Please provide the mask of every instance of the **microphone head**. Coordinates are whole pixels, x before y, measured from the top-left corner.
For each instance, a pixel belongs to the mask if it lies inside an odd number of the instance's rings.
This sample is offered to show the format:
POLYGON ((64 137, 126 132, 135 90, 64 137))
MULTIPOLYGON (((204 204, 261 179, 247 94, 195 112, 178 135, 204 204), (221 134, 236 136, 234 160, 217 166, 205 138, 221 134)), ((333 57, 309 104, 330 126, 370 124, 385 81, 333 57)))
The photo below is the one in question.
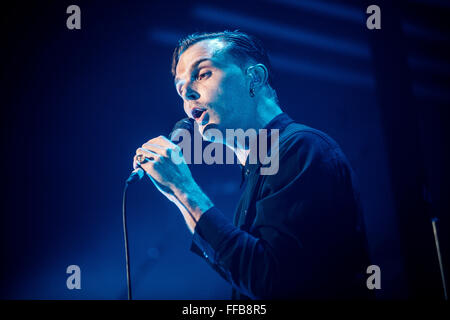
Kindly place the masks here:
POLYGON ((192 134, 194 130, 194 119, 193 119, 187 117, 180 120, 175 124, 172 130, 169 135, 169 139, 172 140, 173 140, 174 137, 177 130, 179 129, 183 129, 187 130, 192 134))

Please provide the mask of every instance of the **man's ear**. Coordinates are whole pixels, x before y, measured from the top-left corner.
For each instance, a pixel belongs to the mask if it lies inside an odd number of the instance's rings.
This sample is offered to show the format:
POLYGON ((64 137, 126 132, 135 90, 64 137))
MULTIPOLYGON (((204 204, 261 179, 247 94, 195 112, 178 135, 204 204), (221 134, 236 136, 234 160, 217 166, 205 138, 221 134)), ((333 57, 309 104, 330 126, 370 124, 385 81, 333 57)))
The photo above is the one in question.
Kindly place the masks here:
POLYGON ((247 73, 251 79, 250 83, 250 87, 255 89, 256 90, 257 90, 262 87, 267 83, 268 75, 268 71, 264 64, 257 64, 247 68, 247 73))

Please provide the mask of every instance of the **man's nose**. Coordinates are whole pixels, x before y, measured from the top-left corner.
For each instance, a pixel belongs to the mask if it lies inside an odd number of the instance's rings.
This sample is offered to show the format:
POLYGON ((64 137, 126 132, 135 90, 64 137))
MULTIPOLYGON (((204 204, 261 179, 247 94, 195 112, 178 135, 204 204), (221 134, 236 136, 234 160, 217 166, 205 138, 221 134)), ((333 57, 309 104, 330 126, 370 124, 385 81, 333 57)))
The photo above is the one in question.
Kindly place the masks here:
POLYGON ((200 98, 200 94, 194 90, 191 86, 186 86, 185 94, 184 95, 184 99, 187 100, 196 100, 200 98))

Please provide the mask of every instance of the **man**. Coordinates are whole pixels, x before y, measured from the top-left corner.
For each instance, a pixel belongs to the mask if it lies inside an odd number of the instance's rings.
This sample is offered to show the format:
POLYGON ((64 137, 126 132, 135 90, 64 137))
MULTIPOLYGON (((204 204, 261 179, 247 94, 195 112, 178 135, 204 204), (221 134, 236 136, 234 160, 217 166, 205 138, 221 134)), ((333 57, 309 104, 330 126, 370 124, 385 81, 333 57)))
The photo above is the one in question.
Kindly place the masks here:
POLYGON ((340 148, 330 137, 319 131, 296 123, 279 107, 277 96, 272 86, 270 65, 265 51, 259 42, 244 32, 226 32, 193 34, 180 41, 174 53, 172 69, 176 89, 183 101, 186 114, 198 123, 200 132, 205 140, 212 140, 208 130, 214 128, 226 135, 226 129, 279 130, 279 146, 276 151, 279 158, 279 168, 275 174, 261 175, 262 162, 252 163, 248 160, 252 144, 217 140, 233 150, 242 166, 245 186, 235 214, 234 224, 227 219, 195 182, 186 164, 171 161, 171 153, 180 151, 177 145, 162 136, 150 140, 137 150, 133 165, 142 167, 164 195, 178 206, 193 236, 192 250, 200 255, 233 286, 233 298, 246 299, 340 299, 365 298, 369 295, 364 276, 369 263, 361 212, 352 170, 340 148), (146 161, 139 162, 144 156, 146 161))

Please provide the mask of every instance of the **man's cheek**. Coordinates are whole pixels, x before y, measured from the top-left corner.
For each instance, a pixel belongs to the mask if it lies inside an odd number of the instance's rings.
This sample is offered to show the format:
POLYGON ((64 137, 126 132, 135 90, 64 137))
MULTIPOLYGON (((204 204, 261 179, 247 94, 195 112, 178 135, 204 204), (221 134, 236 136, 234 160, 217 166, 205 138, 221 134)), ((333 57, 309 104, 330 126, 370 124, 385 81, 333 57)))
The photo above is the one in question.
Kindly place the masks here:
POLYGON ((226 89, 225 91, 223 87, 218 87, 218 89, 216 91, 216 95, 214 100, 217 102, 221 103, 225 101, 226 101, 226 97, 227 91, 226 89))

